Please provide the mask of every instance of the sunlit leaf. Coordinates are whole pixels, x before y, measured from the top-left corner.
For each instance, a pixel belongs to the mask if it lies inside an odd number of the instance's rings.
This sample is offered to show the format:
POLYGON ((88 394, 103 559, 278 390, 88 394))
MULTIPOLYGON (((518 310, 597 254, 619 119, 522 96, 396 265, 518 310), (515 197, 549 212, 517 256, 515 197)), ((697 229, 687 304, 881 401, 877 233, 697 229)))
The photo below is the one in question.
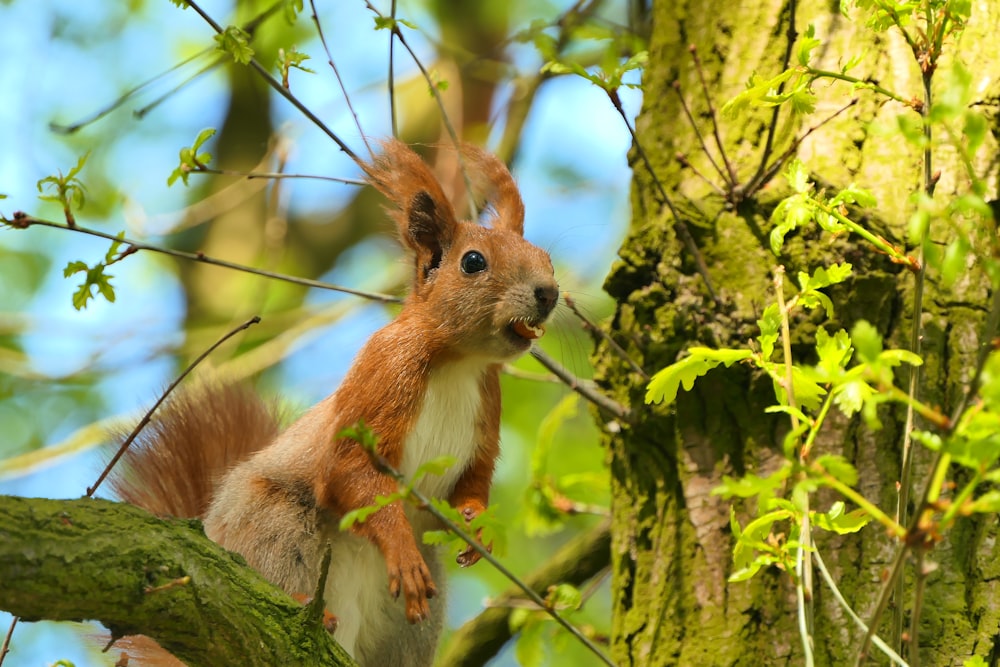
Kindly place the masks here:
POLYGON ((692 388, 695 380, 717 366, 721 363, 729 366, 734 363, 752 357, 751 351, 730 349, 717 350, 703 347, 693 347, 688 350, 688 356, 656 373, 648 384, 645 399, 646 403, 664 403, 668 405, 673 402, 680 387, 688 391, 692 388))

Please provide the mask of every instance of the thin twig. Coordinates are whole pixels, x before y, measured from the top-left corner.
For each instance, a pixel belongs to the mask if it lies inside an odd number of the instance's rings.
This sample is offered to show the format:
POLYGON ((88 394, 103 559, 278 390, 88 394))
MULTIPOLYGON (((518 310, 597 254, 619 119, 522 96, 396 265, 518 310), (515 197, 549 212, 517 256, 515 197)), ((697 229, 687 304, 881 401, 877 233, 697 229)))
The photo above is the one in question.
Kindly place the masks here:
POLYGON ((148 114, 154 110, 167 100, 189 85, 225 62, 227 58, 219 56, 187 78, 146 105, 137 109, 132 112, 134 118, 141 120, 148 114))
POLYGON ((610 349, 614 352, 622 359, 637 373, 644 379, 648 381, 650 377, 645 371, 604 329, 593 322, 585 315, 581 312, 574 300, 569 294, 563 293, 563 301, 581 321, 586 329, 596 334, 609 345, 610 349))
POLYGON ((656 174, 651 162, 642 145, 633 126, 626 113, 616 90, 608 90, 607 93, 613 105, 624 121, 633 141, 633 143, 653 181, 659 193, 660 201, 668 208, 674 219, 675 230, 694 261, 697 271, 702 278, 711 298, 717 305, 721 305, 721 301, 713 287, 708 268, 700 251, 687 225, 681 217, 662 183, 656 174))
POLYGON ((735 184, 739 182, 737 172, 728 158, 721 137, 719 129, 718 117, 713 103, 696 46, 692 44, 689 48, 702 89, 704 94, 709 115, 714 139, 715 139, 719 152, 729 174, 729 182, 735 184))
MULTIPOLYGON (((909 372, 908 399, 901 453, 901 465, 900 486, 897 509, 897 522, 907 524, 912 481, 913 451, 912 431, 915 427, 915 403, 918 399, 920 367, 910 365, 909 372)), ((923 238, 916 252, 919 269, 915 274, 910 340, 910 350, 919 357, 922 347, 922 306, 926 269, 923 259, 923 238)), ((923 77, 924 89, 924 104, 921 114, 923 118, 924 134, 926 142, 923 154, 923 168, 924 192, 929 197, 933 197, 934 182, 931 146, 932 130, 929 118, 931 99, 931 77, 926 73, 923 77)), ((892 625, 897 648, 901 648, 901 638, 903 621, 905 582, 902 577, 897 580, 894 592, 895 606, 892 625)), ((919 657, 917 653, 918 637, 910 635, 910 663, 915 667, 919 664, 919 657)), ((922 599, 925 577, 918 569, 915 584, 914 598, 922 599)), ((923 560, 922 548, 917 550, 917 568, 922 568, 923 560)))
POLYGON ((749 197, 770 181, 795 153, 804 140, 813 133, 859 102, 859 98, 853 98, 852 100, 819 122, 811 126, 803 133, 795 138, 790 146, 766 168, 756 174, 742 186, 741 197, 749 197))
MULTIPOLYGON (((392 137, 399 139, 395 91, 395 75, 394 66, 395 36, 395 32, 390 32, 388 59, 388 81, 387 79, 392 137)), ((390 10, 390 16, 393 21, 396 21, 397 4, 397 0, 392 0, 390 10)))
POLYGON ((536 346, 531 349, 531 355, 570 388, 595 405, 613 416, 625 421, 630 420, 630 413, 629 409, 596 390, 591 383, 581 380, 568 370, 545 353, 545 352, 536 346))
POLYGON ((731 188, 735 187, 736 183, 730 181, 730 179, 714 158, 687 103, 682 90, 680 82, 675 80, 671 87, 676 93, 689 124, 693 130, 704 154, 723 181, 731 188))
POLYGON ((103 118, 116 110, 134 96, 161 79, 182 68, 186 65, 212 52, 213 48, 207 48, 198 52, 135 86, 127 90, 107 106, 88 117, 69 125, 64 125, 54 122, 49 122, 49 129, 59 134, 73 134, 85 127, 103 118))
MULTIPOLYGON (((456 150, 456 156, 464 182, 471 216, 474 220, 478 216, 473 185, 462 155, 461 146, 462 142, 449 117, 439 90, 429 72, 406 40, 398 25, 394 15, 392 15, 391 32, 408 52, 427 83, 430 91, 440 111, 442 123, 456 150)), ((365 0, 366 7, 377 16, 384 19, 385 17, 369 0, 365 0)), ((395 2, 391 8, 395 11, 395 2)))
POLYGON ((2 665, 4 660, 10 649, 10 645, 13 633, 20 617, 14 616, 11 621, 10 625, 6 634, 3 642, 0 646, 0 665, 2 665))
POLYGON ((211 353, 231 337, 255 324, 260 322, 260 316, 255 316, 228 332, 200 355, 169 385, 156 402, 146 413, 122 444, 116 453, 108 463, 95 482, 86 492, 86 497, 92 497, 95 492, 135 439, 150 421, 154 412, 180 383, 185 378, 211 353))
POLYGON ((550 616, 595 655, 602 663, 611 667, 615 667, 615 663, 610 660, 597 645, 560 614, 557 609, 550 605, 531 587, 524 582, 504 565, 486 548, 470 534, 434 506, 429 498, 408 484, 403 474, 382 457, 376 453, 377 460, 376 466, 395 478, 399 484, 406 486, 408 495, 417 502, 418 506, 431 514, 457 536, 464 541, 501 574, 517 587, 542 610, 550 616))
POLYGON ((12 219, 0 216, 0 223, 16 228, 23 229, 33 225, 38 225, 68 230, 123 243, 129 247, 125 252, 134 252, 144 250, 239 271, 304 286, 340 292, 384 303, 399 303, 401 299, 390 295, 349 288, 311 279, 297 277, 247 266, 211 257, 200 252, 194 253, 148 244, 97 230, 79 226, 70 227, 66 224, 37 218, 21 213, 15 213, 12 219))
POLYGON ((319 180, 359 186, 367 185, 367 182, 361 179, 314 175, 310 174, 263 172, 245 172, 237 170, 220 169, 205 167, 200 167, 187 172, 190 174, 199 174, 230 175, 244 177, 249 180, 258 179, 304 179, 319 180))
POLYGON ((867 629, 855 661, 855 667, 860 667, 862 662, 865 658, 879 622, 887 607, 892 596, 896 582, 900 577, 906 556, 909 552, 909 546, 903 541, 894 558, 882 589, 875 609, 869 619, 867 629))
MULTIPOLYGON (((813 594, 811 553, 813 548, 811 537, 808 494, 803 494, 802 516, 799 534, 799 544, 796 550, 796 592, 798 625, 806 667, 810 667, 814 664, 812 643, 813 625, 813 594)), ((781 322, 781 339, 785 370, 784 386, 787 403, 790 409, 790 419, 793 432, 798 431, 800 423, 797 414, 797 405, 794 390, 794 381, 789 318, 789 310, 784 298, 783 288, 785 268, 779 264, 774 271, 774 285, 781 322)), ((799 447, 799 463, 805 466, 808 453, 805 447, 799 447)))
MULTIPOLYGON (((778 119, 783 105, 775 105, 772 110, 771 118, 768 124, 768 129, 760 161, 756 172, 749 182, 768 182, 770 178, 761 180, 767 168, 778 124, 778 119)), ((786 42, 780 71, 784 72, 788 69, 791 59, 793 47, 799 36, 795 25, 797 4, 795 0, 788 0, 789 13, 788 26, 786 33, 786 42)), ((783 93, 785 86, 784 79, 779 85, 777 91, 778 97, 783 93)))
POLYGON ((310 5, 312 12, 312 18, 316 27, 319 38, 326 54, 328 63, 334 73, 348 109, 352 115, 360 136, 366 147, 370 156, 374 157, 374 153, 361 126, 358 115, 354 108, 338 69, 334 61, 323 31, 315 4, 314 0, 310 0, 310 5))
MULTIPOLYGON (((272 76, 265 67, 260 64, 254 57, 248 63, 268 84, 297 109, 308 119, 336 143, 340 149, 356 163, 360 165, 364 162, 341 139, 292 93, 283 86, 281 82, 272 76)), ((193 0, 186 0, 187 5, 194 9, 197 14, 219 34, 224 34, 223 28, 193 0)))
POLYGON ((732 188, 729 193, 701 172, 687 157, 684 153, 678 153, 674 156, 683 168, 689 169, 698 177, 713 189, 717 194, 726 199, 730 199, 732 188))
MULTIPOLYGON (((106 107, 89 117, 70 125, 61 125, 53 122, 48 125, 52 131, 62 134, 73 134, 84 127, 101 119, 111 113, 130 99, 154 83, 194 61, 215 51, 215 47, 209 47, 198 52, 126 91, 106 107)), ((142 118, 145 114, 164 100, 169 95, 175 93, 180 89, 223 61, 220 57, 209 66, 204 68, 190 77, 182 84, 176 87, 147 106, 133 112, 138 118, 142 118)), ((266 20, 276 13, 283 6, 283 2, 279 0, 240 27, 251 35, 266 20)))
MULTIPOLYGON (((827 568, 818 550, 814 554, 814 560, 824 580, 827 584, 836 600, 859 628, 867 633, 868 629, 864 622, 854 611, 844 598, 827 568)), ((894 662, 901 667, 909 667, 903 659, 877 635, 872 635, 872 643, 894 662)))

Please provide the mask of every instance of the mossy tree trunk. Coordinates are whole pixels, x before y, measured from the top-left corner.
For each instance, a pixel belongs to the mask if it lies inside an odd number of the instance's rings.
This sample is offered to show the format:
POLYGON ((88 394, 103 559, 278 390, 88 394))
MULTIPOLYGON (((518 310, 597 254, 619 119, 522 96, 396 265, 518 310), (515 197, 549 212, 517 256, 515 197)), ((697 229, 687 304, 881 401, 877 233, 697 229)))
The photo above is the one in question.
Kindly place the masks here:
MULTIPOLYGON (((830 332, 864 318, 875 325, 890 347, 909 347, 915 277, 854 237, 835 238, 811 228, 790 239, 779 258, 768 249, 769 215, 788 187, 780 176, 735 206, 675 156, 682 154, 698 171, 726 191, 701 142, 724 173, 728 171, 712 136, 711 112, 688 46, 695 45, 714 110, 741 91, 754 71, 768 78, 783 70, 792 43, 812 24, 823 43, 814 53, 814 64, 836 71, 855 54, 866 54, 854 74, 919 100, 922 94, 921 74, 906 43, 892 31, 876 35, 839 12, 838 3, 791 3, 784 0, 653 2, 649 65, 644 74, 644 107, 638 121, 638 140, 699 248, 717 299, 713 298, 637 150, 633 151, 634 184, 632 228, 605 286, 619 304, 609 332, 649 374, 671 364, 690 346, 745 347, 758 332, 756 321, 774 297, 774 267, 784 265, 788 295, 796 273, 848 260, 855 267, 852 280, 832 291, 836 320, 825 325, 830 332), (692 111, 698 130, 685 117, 680 94, 692 111)), ((797 627, 795 588, 790 575, 773 567, 740 584, 726 581, 732 570, 731 502, 711 493, 725 475, 765 474, 779 466, 788 417, 763 413, 776 400, 770 380, 739 365, 713 370, 667 409, 644 405, 645 381, 605 347, 599 350, 599 381, 615 398, 631 408, 633 419, 608 430, 613 483, 613 656, 620 665, 799 665, 804 657, 797 627)), ((854 182, 875 192, 879 205, 865 224, 897 245, 905 245, 910 194, 922 188, 921 155, 898 138, 878 132, 912 109, 847 84, 819 82, 817 112, 795 127, 783 111, 770 153, 771 161, 792 145, 791 140, 857 97, 857 103, 814 132, 795 150, 817 182, 834 190, 854 182)), ((938 567, 929 578, 920 626, 922 665, 956 665, 973 653, 996 661, 998 623, 996 519, 964 520, 928 556, 938 567)), ((965 389, 982 334, 988 295, 985 279, 968 281, 946 292, 930 275, 924 293, 921 398, 949 413, 965 389)), ((895 512, 904 419, 902 409, 884 408, 881 430, 870 430, 859 420, 832 413, 815 451, 842 454, 860 470, 859 490, 891 515, 895 512)), ((818 549, 852 607, 865 619, 871 612, 897 544, 873 523, 854 536, 817 535, 818 549)), ((996 106, 1000 58, 990 31, 1000 16, 997 7, 980 3, 958 45, 947 43, 978 76, 982 103, 996 106)), ((818 665, 851 665, 862 636, 821 583, 815 584, 815 652, 818 665)), ((758 109, 737 118, 719 118, 721 143, 741 184, 753 178, 765 152, 772 110, 758 109)), ((793 321, 793 354, 808 363, 817 319, 793 321)), ((942 175, 937 196, 947 197, 960 173, 947 154, 934 156, 942 175)), ((919 489, 931 455, 918 450, 914 477, 919 489)), ((737 518, 745 525, 755 508, 736 501, 737 518)), ((836 497, 822 492, 813 502, 825 510, 836 497)))

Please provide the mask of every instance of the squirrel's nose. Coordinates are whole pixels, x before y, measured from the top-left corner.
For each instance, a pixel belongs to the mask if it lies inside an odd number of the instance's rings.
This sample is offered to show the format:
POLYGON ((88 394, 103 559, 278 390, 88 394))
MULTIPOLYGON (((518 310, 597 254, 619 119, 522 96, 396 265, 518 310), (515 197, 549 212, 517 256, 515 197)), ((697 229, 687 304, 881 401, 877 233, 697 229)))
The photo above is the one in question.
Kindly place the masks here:
POLYGON ((558 300, 558 287, 553 284, 548 285, 539 285, 535 287, 534 293, 537 305, 543 317, 548 315, 555 306, 558 300))

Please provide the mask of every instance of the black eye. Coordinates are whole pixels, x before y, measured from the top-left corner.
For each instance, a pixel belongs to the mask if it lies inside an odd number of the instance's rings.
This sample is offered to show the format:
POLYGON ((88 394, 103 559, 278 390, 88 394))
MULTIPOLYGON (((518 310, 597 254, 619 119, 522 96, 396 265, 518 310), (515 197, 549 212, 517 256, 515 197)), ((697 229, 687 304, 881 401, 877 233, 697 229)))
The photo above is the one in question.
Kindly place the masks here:
POLYGON ((462 256, 460 265, 463 273, 468 274, 478 273, 487 269, 487 263, 485 257, 477 251, 469 251, 462 256))

